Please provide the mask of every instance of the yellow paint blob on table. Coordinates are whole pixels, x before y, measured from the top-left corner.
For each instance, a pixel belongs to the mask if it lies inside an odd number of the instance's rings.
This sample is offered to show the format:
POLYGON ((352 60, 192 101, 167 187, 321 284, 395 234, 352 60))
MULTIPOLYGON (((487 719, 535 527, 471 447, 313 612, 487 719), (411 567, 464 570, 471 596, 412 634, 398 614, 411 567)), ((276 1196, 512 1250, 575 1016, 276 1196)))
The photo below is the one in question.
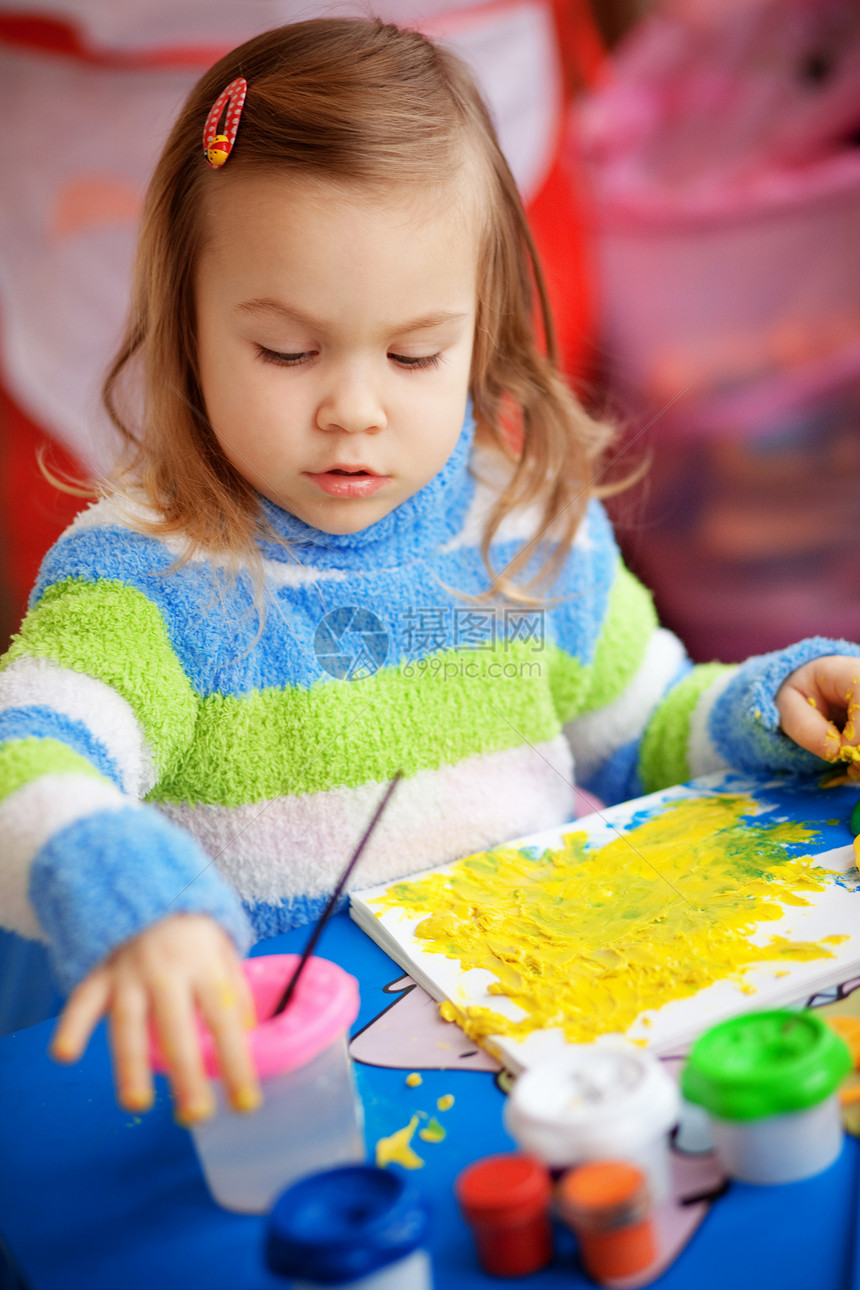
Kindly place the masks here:
POLYGON ((415 1113, 408 1124, 387 1137, 380 1138, 376 1143, 375 1158, 377 1167, 383 1168, 390 1163, 396 1163, 408 1169, 422 1168, 426 1162, 412 1149, 411 1141, 421 1117, 420 1113, 415 1113))
POLYGON ((405 1077, 405 1082, 408 1087, 419 1087, 423 1082, 421 1075, 417 1072, 412 1072, 405 1077))
POLYGON ((449 1093, 441 1096, 437 1100, 437 1108, 440 1112, 444 1112, 450 1109, 454 1104, 455 1100, 454 1095, 449 1093))
POLYGON ((773 936, 765 946, 754 946, 749 938, 759 925, 782 918, 784 905, 808 905, 806 894, 823 890, 830 872, 815 867, 811 857, 791 858, 790 846, 805 846, 817 833, 810 825, 754 817, 760 808, 746 795, 717 795, 673 800, 604 845, 592 846, 585 831, 570 831, 559 846, 538 856, 505 846, 461 860, 447 871, 397 883, 373 903, 378 912, 395 907, 420 920, 414 933, 423 950, 456 959, 464 971, 480 967, 494 974, 488 993, 507 997, 523 1011, 516 1021, 490 1008, 445 1002, 440 1011, 478 1040, 494 1034, 522 1038, 539 1028, 560 1027, 570 1042, 589 1042, 608 1030, 624 1033, 642 1012, 691 995, 727 977, 749 992, 743 973, 754 964, 832 958, 833 936, 815 944, 773 936))
POLYGON ((429 1119, 427 1125, 421 1128, 418 1135, 423 1140, 432 1143, 437 1143, 443 1141, 446 1136, 446 1131, 435 1117, 429 1119))

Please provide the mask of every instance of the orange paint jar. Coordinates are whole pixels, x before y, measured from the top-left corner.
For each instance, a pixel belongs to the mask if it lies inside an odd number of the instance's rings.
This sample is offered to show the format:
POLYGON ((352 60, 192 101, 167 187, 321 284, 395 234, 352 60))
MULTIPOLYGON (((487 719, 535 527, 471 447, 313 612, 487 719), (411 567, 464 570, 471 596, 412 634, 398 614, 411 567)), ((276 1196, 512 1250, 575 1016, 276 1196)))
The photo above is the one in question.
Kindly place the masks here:
POLYGON ((646 1270, 657 1259, 657 1246, 651 1215, 651 1202, 646 1178, 641 1169, 624 1161, 595 1161, 572 1170, 563 1177, 558 1190, 558 1209, 562 1219, 576 1232, 584 1267, 598 1281, 626 1277, 646 1270))

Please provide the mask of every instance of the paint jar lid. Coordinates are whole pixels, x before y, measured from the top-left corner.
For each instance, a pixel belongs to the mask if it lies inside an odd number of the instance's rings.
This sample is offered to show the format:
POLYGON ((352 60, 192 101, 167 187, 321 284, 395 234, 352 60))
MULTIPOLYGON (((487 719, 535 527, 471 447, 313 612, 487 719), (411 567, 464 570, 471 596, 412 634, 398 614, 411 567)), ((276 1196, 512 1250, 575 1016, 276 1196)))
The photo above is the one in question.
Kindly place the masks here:
MULTIPOLYGON (((299 960, 298 954, 253 956, 241 964, 254 1000, 258 1023, 247 1035, 249 1050, 259 1078, 264 1079, 304 1066, 326 1048, 351 1025, 358 1013, 359 993, 357 980, 331 961, 316 957, 308 959, 289 1006, 277 1016, 271 1016, 299 960)), ((198 1039, 206 1073, 210 1077, 220 1076, 217 1051, 211 1032, 198 1019, 198 1039)), ((167 1068, 153 1030, 150 1036, 150 1054, 154 1069, 162 1072, 167 1068)))
POLYGON ((860 836, 860 800, 858 800, 851 813, 849 827, 853 836, 860 836))
POLYGON ((504 1124, 522 1150, 533 1154, 552 1167, 562 1167, 586 1158, 625 1159, 667 1133, 679 1119, 680 1100, 676 1083, 659 1060, 624 1040, 569 1046, 559 1056, 533 1066, 517 1078, 504 1109, 504 1124))
POLYGON ((402 1174, 370 1166, 343 1166, 307 1176, 284 1191, 275 1202, 266 1225, 264 1253, 267 1267, 278 1275, 333 1285, 355 1282, 409 1255, 426 1241, 429 1211, 423 1198, 402 1174))
POLYGON ((484 1158, 463 1170, 456 1179, 455 1190, 458 1202, 465 1217, 471 1222, 503 1223, 508 1221, 525 1222, 548 1209, 552 1187, 548 1171, 538 1160, 516 1153, 505 1153, 484 1158))
POLYGON ((813 1013, 775 1010, 737 1016, 706 1031, 692 1047, 682 1075, 682 1091, 687 1099, 702 1106, 717 1118, 733 1121, 757 1120, 773 1115, 804 1110, 826 1100, 854 1066, 847 1046, 831 1027, 813 1013))
POLYGON ((650 1215, 651 1202, 647 1180, 642 1170, 630 1162, 615 1160, 592 1161, 568 1172, 559 1185, 557 1193, 558 1206, 565 1220, 576 1230, 608 1231, 643 1221, 650 1215))

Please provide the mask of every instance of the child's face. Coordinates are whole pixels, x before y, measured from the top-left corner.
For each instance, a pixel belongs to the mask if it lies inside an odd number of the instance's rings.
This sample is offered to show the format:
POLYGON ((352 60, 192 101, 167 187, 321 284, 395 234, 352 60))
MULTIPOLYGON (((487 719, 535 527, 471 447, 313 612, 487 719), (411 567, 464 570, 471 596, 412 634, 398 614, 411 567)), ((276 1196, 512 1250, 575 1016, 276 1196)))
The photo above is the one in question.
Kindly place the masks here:
POLYGON ((223 189, 213 182, 206 243, 199 260, 195 291, 199 373, 209 421, 224 452, 236 469, 262 494, 325 533, 351 534, 379 520, 425 485, 443 467, 458 440, 467 401, 475 321, 478 238, 468 201, 456 202, 446 188, 386 202, 359 193, 354 199, 330 187, 315 187, 285 175, 239 175, 232 183, 225 173, 223 189))

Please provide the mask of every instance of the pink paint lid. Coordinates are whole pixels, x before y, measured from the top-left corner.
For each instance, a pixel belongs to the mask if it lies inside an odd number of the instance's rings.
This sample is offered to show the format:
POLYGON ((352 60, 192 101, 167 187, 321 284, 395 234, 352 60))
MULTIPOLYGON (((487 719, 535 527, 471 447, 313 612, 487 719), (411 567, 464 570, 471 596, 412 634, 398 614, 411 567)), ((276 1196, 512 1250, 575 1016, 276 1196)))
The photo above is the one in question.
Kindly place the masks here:
MULTIPOLYGON (((242 966, 255 1001, 259 1024, 247 1034, 249 1049, 259 1078, 264 1080, 306 1065, 347 1029, 356 1018, 359 1007, 358 981, 335 964, 322 958, 312 957, 308 960, 291 1001, 286 1010, 274 1018, 268 1015, 276 1005, 300 957, 294 954, 255 957, 243 961, 242 966)), ((211 1078, 221 1075, 213 1036, 202 1022, 198 1021, 199 1043, 206 1073, 211 1078)), ((166 1068, 157 1040, 151 1035, 150 1055, 154 1069, 163 1073, 166 1068)))

